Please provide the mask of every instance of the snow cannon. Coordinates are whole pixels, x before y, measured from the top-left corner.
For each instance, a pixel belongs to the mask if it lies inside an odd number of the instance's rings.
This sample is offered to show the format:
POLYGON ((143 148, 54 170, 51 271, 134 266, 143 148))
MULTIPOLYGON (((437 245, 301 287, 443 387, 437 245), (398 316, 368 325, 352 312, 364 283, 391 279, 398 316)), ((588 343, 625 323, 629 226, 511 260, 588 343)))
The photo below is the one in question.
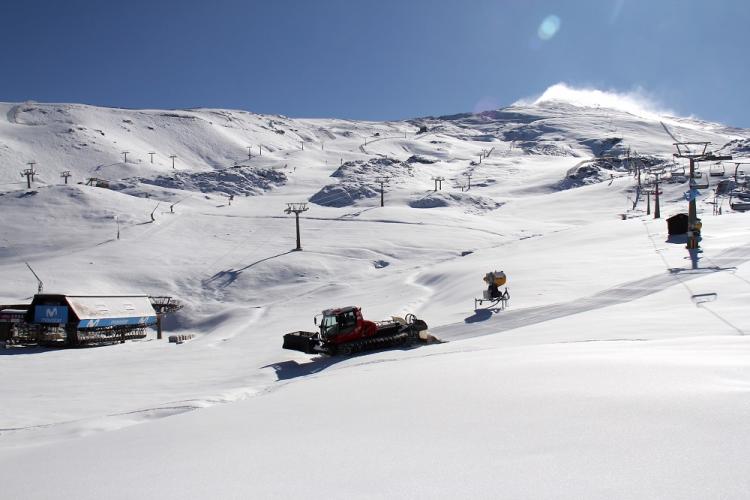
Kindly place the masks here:
POLYGON ((483 281, 489 286, 483 291, 483 295, 481 299, 475 298, 475 311, 477 310, 479 305, 486 301, 491 303, 490 308, 499 304, 502 310, 506 307, 510 297, 507 287, 502 293, 499 288, 507 283, 507 277, 504 271, 492 271, 485 274, 483 281))
POLYGON ((483 279, 489 286, 499 287, 505 285, 507 281, 507 275, 502 271, 493 271, 486 274, 483 279))

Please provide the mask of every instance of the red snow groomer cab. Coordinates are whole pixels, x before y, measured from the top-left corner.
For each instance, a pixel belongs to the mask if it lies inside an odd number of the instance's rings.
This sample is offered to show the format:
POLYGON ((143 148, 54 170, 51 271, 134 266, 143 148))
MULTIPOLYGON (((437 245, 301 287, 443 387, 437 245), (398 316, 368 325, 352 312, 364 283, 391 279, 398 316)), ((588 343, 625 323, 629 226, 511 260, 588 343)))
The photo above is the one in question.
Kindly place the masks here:
MULTIPOLYGON (((405 318, 394 317, 390 320, 375 322, 363 319, 360 307, 351 306, 342 308, 328 309, 322 312, 322 318, 317 332, 297 331, 284 335, 283 348, 312 354, 316 353, 349 355, 357 352, 404 344, 420 342, 426 343, 435 342, 436 339, 427 333, 427 324, 412 314, 408 314, 405 318)), ((317 315, 314 320, 317 326, 317 315)))

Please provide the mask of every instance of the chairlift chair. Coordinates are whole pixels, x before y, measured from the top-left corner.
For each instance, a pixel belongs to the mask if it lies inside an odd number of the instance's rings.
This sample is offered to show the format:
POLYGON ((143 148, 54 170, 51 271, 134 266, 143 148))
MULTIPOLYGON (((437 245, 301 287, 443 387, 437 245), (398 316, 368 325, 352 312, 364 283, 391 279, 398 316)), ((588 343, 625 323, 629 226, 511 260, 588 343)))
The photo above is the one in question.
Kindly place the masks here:
POLYGON ((735 171, 734 175, 736 184, 745 183, 746 179, 745 176, 745 172, 744 170, 740 170, 739 166, 744 164, 742 163, 737 162, 735 167, 735 171))
POLYGON ((724 177, 726 173, 726 171, 725 167, 722 163, 718 163, 713 165, 712 165, 709 172, 711 177, 724 177))
POLYGON ((732 210, 741 212, 750 211, 750 201, 745 201, 733 202, 733 192, 730 196, 729 204, 732 210))
MULTIPOLYGON (((700 176, 694 176, 690 183, 691 188, 698 189, 705 189, 709 188, 709 184, 710 184, 708 175, 702 175, 700 176)), ((696 174, 698 173, 696 170, 696 174)))

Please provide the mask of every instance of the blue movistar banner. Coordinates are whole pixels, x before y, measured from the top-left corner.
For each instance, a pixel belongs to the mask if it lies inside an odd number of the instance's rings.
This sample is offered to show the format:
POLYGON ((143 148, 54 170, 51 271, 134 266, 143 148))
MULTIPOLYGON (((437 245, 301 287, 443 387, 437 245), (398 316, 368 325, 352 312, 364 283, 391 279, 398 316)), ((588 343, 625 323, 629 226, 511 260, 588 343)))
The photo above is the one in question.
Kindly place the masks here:
POLYGON ((87 319, 81 320, 78 324, 78 328, 98 328, 114 326, 135 325, 142 325, 146 326, 156 324, 156 316, 148 316, 146 317, 136 317, 114 318, 87 319))
POLYGON ((63 324, 68 322, 68 310, 67 306, 35 305, 34 323, 44 323, 63 324))

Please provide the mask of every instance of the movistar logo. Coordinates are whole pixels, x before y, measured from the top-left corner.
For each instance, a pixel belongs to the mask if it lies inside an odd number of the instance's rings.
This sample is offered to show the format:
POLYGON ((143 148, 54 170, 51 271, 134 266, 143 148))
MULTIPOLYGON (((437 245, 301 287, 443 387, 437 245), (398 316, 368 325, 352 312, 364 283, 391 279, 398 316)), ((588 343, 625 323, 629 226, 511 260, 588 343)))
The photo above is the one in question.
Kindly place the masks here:
POLYGON ((57 317, 57 309, 55 308, 48 308, 46 311, 46 316, 49 318, 57 317))

